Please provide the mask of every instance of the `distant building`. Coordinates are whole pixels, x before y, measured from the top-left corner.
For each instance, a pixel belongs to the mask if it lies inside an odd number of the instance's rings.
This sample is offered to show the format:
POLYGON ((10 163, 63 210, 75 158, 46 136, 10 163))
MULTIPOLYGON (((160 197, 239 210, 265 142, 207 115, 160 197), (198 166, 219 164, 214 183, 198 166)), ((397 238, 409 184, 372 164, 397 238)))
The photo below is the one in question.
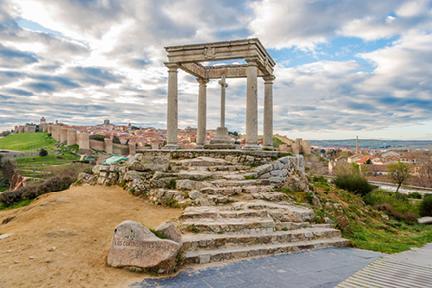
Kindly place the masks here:
POLYGON ((106 125, 110 125, 110 120, 109 119, 105 119, 103 124, 106 125))

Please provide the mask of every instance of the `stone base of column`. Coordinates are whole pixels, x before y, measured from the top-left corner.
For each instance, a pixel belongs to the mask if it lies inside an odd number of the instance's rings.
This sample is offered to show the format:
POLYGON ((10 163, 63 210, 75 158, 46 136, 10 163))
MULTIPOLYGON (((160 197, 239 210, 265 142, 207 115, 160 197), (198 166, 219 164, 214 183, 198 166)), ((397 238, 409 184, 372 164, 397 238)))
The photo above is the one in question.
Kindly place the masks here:
POLYGON ((204 146, 206 145, 200 145, 202 144, 198 145, 198 143, 195 147, 195 149, 200 150, 204 149, 204 146))
POLYGON ((261 149, 271 151, 275 150, 273 146, 271 145, 266 145, 261 147, 263 148, 261 149))
POLYGON ((175 144, 169 144, 165 145, 163 148, 162 146, 162 150, 176 150, 180 148, 179 145, 175 144))
POLYGON ((229 136, 228 133, 228 129, 225 127, 218 127, 216 130, 216 134, 215 138, 210 141, 211 144, 232 144, 233 142, 229 136))
POLYGON ((243 147, 244 150, 261 150, 261 146, 257 144, 245 144, 243 147))

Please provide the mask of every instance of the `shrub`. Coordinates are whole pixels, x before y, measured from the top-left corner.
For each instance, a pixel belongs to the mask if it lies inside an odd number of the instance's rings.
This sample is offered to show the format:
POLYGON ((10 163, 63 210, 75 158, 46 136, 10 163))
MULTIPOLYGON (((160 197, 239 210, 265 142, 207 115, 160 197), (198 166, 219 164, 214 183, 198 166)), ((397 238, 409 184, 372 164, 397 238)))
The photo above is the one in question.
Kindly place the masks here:
POLYGON ((113 144, 121 144, 120 140, 118 136, 114 136, 113 139, 113 144))
POLYGON ((426 195, 423 199, 420 205, 420 212, 419 210, 420 216, 432 216, 432 195, 426 195))
POLYGON ((412 192, 411 194, 410 192, 407 196, 408 198, 417 199, 422 199, 422 194, 418 192, 412 192))
POLYGON ((90 134, 89 139, 99 141, 104 141, 105 137, 104 135, 94 134, 95 135, 91 135, 90 134))
POLYGON ((408 211, 404 212, 401 212, 395 209, 391 204, 387 203, 383 203, 375 206, 376 209, 386 212, 387 214, 398 220, 407 222, 412 223, 416 221, 417 220, 417 216, 413 213, 408 211))
POLYGON ((57 192, 62 191, 68 189, 73 182, 77 179, 68 175, 60 176, 55 176, 48 179, 41 183, 30 184, 30 185, 21 188, 14 191, 7 191, 0 194, 0 202, 1 202, 7 205, 11 205, 22 200, 26 199, 30 200, 35 198, 43 194, 51 192, 57 192))
POLYGON ((46 149, 42 148, 41 148, 39 152, 39 156, 44 157, 48 155, 48 151, 46 149))
POLYGON ((368 194, 363 198, 366 203, 373 206, 377 209, 385 212, 389 215, 399 220, 402 220, 406 222, 414 222, 418 215, 418 205, 412 203, 409 199, 407 195, 399 193, 388 192, 381 190, 374 190, 368 194))
POLYGON ((318 183, 323 183, 328 184, 328 182, 326 178, 324 176, 320 175, 321 176, 314 176, 312 177, 312 181, 318 183))
POLYGON ((14 174, 15 174, 16 170, 16 165, 12 162, 13 161, 7 160, 2 163, 0 163, 0 167, 3 175, 8 181, 11 181, 14 174))
POLYGON ((340 175, 336 176, 335 180, 335 184, 338 188, 346 190, 352 192, 356 194, 365 195, 370 192, 372 191, 372 187, 365 178, 360 175, 356 174, 347 174, 343 175, 340 175))

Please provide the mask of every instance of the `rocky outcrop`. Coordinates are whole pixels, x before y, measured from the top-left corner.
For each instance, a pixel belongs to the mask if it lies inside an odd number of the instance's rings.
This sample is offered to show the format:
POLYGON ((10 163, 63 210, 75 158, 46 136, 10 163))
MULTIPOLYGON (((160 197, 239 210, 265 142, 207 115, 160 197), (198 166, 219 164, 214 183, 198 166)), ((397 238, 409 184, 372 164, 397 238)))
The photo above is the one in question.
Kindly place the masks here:
POLYGON ((107 264, 113 267, 138 269, 147 270, 159 273, 169 273, 175 270, 178 252, 180 248, 180 244, 171 240, 160 239, 149 230, 141 224, 136 222, 127 220, 121 223, 115 228, 111 247, 107 259, 107 264))

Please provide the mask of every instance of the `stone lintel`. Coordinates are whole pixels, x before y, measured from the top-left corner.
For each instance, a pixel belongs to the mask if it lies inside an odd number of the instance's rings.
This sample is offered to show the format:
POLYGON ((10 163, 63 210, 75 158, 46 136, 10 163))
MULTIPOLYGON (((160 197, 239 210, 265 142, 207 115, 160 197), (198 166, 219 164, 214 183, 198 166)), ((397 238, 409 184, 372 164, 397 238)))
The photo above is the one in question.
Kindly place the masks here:
POLYGON ((198 78, 207 79, 207 72, 205 67, 198 63, 181 63, 180 66, 181 69, 190 74, 198 78))
POLYGON ((275 63, 274 61, 258 39, 255 38, 249 39, 198 44, 165 47, 168 54, 169 63, 179 63, 202 62, 225 60, 253 58, 257 59, 258 65, 264 74, 272 74, 275 63))
MULTIPOLYGON (((223 77, 221 76, 225 76, 225 78, 245 78, 247 77, 246 72, 247 64, 241 64, 239 65, 224 65, 218 66, 206 67, 207 73, 209 79, 219 79, 223 77)), ((264 77, 265 73, 263 72, 259 69, 258 72, 258 77, 264 77)))

